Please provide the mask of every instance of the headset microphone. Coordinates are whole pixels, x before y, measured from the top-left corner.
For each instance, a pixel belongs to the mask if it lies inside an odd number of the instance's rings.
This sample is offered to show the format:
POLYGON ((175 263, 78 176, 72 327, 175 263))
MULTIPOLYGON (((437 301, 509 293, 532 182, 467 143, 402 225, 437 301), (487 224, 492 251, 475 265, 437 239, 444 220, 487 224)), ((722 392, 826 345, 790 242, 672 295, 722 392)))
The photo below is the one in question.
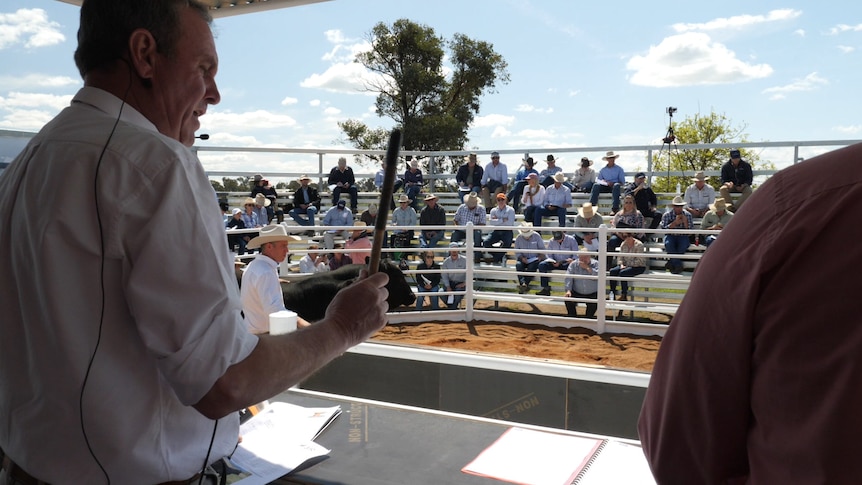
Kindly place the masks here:
POLYGON ((195 137, 195 138, 203 140, 208 140, 210 136, 210 135, 205 133, 200 135, 195 137))

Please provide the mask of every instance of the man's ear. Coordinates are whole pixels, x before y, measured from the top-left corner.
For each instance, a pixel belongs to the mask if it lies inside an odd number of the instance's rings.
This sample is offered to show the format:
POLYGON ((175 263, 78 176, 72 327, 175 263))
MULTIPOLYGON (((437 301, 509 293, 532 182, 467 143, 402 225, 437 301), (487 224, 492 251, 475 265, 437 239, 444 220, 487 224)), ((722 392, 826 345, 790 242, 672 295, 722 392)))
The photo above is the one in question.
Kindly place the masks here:
POLYGON ((137 29, 130 34, 129 43, 129 49, 133 73, 140 79, 142 85, 146 87, 152 87, 152 79, 154 75, 158 49, 157 43, 151 32, 145 29, 137 29))

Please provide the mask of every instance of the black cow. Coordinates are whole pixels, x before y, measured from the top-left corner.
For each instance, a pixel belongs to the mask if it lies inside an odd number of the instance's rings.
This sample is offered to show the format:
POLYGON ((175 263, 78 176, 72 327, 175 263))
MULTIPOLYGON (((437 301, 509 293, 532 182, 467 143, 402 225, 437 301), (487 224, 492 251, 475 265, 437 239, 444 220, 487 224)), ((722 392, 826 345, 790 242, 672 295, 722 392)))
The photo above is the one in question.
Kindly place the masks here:
MULTIPOLYGON (((317 273, 296 281, 282 285, 285 308, 295 312, 301 317, 310 322, 314 322, 322 319, 328 306, 338 291, 354 282, 357 278, 360 272, 367 265, 353 264, 344 266, 333 271, 317 273)), ((389 292, 388 301, 390 310, 403 305, 411 305, 415 303, 416 297, 402 272, 397 264, 385 260, 380 262, 380 271, 388 274, 390 280, 386 286, 389 292)))

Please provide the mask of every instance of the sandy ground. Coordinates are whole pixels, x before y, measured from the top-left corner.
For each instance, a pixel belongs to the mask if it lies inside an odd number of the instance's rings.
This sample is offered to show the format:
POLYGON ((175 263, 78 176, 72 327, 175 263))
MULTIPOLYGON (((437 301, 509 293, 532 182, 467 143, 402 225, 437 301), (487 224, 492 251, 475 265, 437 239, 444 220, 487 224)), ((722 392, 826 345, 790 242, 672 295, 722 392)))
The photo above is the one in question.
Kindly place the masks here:
POLYGON ((580 327, 563 328, 511 323, 477 322, 450 322, 430 321, 421 323, 390 324, 373 337, 374 341, 482 352, 501 355, 509 355, 583 363, 610 367, 643 371, 651 371, 661 340, 659 336, 643 336, 627 334, 610 334, 598 335, 594 331, 580 327))

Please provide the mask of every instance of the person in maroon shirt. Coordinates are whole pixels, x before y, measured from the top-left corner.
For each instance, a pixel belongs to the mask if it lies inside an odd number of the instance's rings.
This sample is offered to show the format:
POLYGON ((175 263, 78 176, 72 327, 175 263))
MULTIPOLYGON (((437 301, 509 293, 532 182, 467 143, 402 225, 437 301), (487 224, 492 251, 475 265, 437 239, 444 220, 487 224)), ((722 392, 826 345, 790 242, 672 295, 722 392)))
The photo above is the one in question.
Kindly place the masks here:
POLYGON ((855 225, 847 214, 862 201, 862 143, 801 162, 772 176, 746 201, 746 209, 737 213, 699 263, 689 289, 663 340, 645 397, 638 427, 642 446, 658 484, 838 484, 861 483, 862 463, 858 456, 862 425, 862 331, 853 295, 857 288, 856 268, 862 267, 862 253, 853 244, 855 225))

